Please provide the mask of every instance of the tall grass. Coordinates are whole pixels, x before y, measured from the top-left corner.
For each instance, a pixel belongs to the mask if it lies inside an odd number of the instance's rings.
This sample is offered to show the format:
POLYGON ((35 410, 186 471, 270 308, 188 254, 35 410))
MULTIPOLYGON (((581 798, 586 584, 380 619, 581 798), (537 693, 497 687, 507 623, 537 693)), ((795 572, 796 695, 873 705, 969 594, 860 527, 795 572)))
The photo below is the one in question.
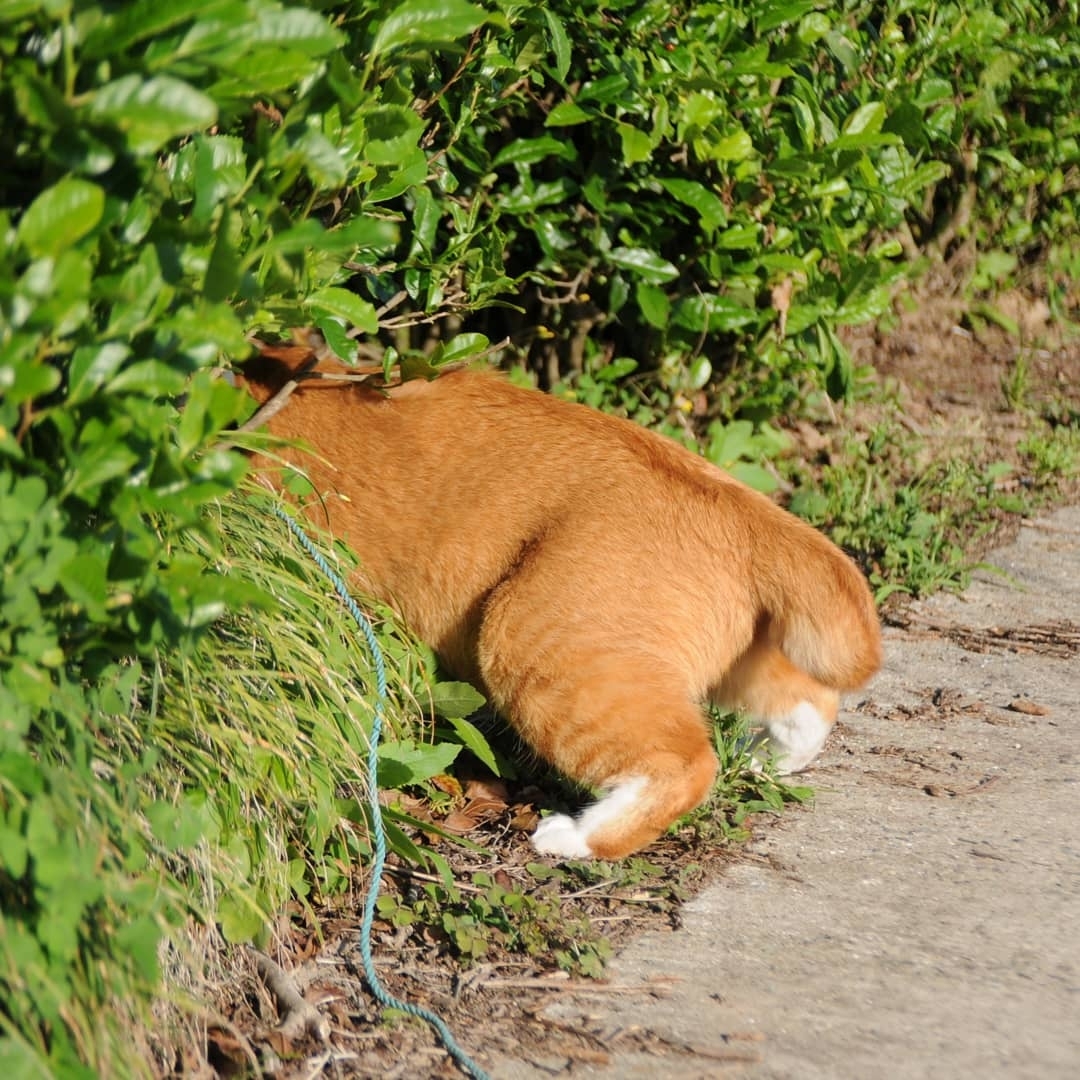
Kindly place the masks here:
MULTIPOLYGON (((100 934, 140 937, 131 965, 87 964, 76 975, 63 1018, 79 1057, 100 1077, 167 1072, 237 958, 228 943, 267 941, 287 899, 336 894, 360 885, 369 845, 363 794, 374 701, 371 661, 362 638, 329 583, 272 511, 273 497, 250 485, 213 505, 207 527, 182 534, 170 556, 174 563, 191 556, 243 585, 248 604, 223 614, 188 648, 159 652, 153 661, 121 661, 119 688, 108 707, 90 719, 100 753, 83 788, 74 772, 66 782, 74 849, 89 852, 85 872, 100 872, 108 889, 100 934), (124 890, 156 897, 151 917, 126 926, 124 890), (93 1003, 111 995, 104 983, 115 983, 117 1008, 103 1019, 93 1003)), ((377 609, 373 621, 390 673, 391 693, 383 713, 389 750, 430 736, 416 693, 434 679, 430 654, 399 630, 386 610, 377 609)), ((47 1022, 37 1043, 0 1014, 7 1036, 0 1059, 17 1062, 16 1075, 50 1075, 47 1022)), ((20 977, 6 922, 0 925, 0 978, 17 988, 20 977)), ((347 553, 326 543, 322 549, 346 577, 353 565, 347 553)), ((60 743, 41 752, 65 760, 60 743)), ((408 855, 417 851, 394 832, 408 855)))

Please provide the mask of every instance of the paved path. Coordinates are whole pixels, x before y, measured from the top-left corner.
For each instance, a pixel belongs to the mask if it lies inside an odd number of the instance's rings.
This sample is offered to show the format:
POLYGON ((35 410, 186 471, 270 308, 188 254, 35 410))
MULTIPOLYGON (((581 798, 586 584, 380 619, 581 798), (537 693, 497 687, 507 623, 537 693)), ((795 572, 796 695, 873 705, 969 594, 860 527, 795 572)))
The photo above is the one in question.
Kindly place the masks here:
POLYGON ((540 1076, 760 1080, 1059 1080, 1080 1075, 1080 516, 1077 506, 1025 527, 1016 543, 990 557, 1002 573, 982 573, 963 597, 937 597, 916 607, 910 627, 886 631, 886 668, 848 711, 808 779, 819 792, 812 810, 789 813, 753 845, 750 856, 687 907, 680 931, 645 935, 619 956, 612 979, 637 986, 664 975, 677 978, 670 996, 641 993, 570 999, 548 1009, 549 1015, 603 1033, 615 1051, 609 1066, 561 1065, 558 1057, 500 1064, 493 1073, 504 1080, 531 1080, 540 1076), (619 1031, 650 1031, 660 1053, 620 1052, 619 1031))

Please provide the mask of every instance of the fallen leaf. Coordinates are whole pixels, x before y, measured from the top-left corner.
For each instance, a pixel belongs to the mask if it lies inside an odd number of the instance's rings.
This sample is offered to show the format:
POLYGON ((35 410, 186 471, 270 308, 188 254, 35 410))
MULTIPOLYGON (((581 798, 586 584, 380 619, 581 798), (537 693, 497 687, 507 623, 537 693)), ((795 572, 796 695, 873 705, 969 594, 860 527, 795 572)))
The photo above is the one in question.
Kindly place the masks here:
POLYGON ((455 777, 445 774, 439 774, 431 778, 431 783, 439 790, 456 798, 460 798, 463 793, 461 784, 455 777))
POLYGON ((507 785, 502 780, 494 779, 472 779, 467 782, 464 793, 467 800, 482 800, 495 802, 507 805, 509 797, 507 785))
POLYGON ((452 811, 441 823, 442 828, 449 832, 461 835, 472 831, 478 826, 479 822, 476 818, 463 811, 452 811))
POLYGON ((1028 699, 1022 698, 1016 698, 1005 707, 1011 711, 1027 715, 1036 716, 1046 716, 1051 714, 1052 710, 1045 706, 1036 703, 1028 699))
POLYGON ((515 808, 515 812, 509 823, 511 829, 522 831, 531 831, 535 828, 539 821, 539 814, 530 806, 515 808))

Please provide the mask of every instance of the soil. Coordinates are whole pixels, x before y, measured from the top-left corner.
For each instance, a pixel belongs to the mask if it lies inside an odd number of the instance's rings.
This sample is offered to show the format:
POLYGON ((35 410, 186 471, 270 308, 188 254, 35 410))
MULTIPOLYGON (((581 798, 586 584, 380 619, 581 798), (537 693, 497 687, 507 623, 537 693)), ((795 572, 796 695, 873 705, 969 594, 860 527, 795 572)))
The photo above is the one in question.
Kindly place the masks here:
MULTIPOLYGON (((452 930, 376 923, 375 960, 381 978, 394 995, 436 1010, 485 1069, 510 1080, 547 1076, 812 1078, 890 1076, 1066 1077, 1080 1065, 1080 1038, 1065 1021, 1080 999, 1076 936, 1080 859, 1071 838, 1080 787, 1073 717, 1080 688, 1080 512, 1037 525, 1005 513, 979 541, 981 551, 1018 537, 1022 549, 996 559, 1008 576, 979 581, 965 599, 942 597, 889 609, 886 670, 845 714, 809 781, 817 790, 813 811, 755 816, 751 843, 721 842, 716 830, 690 828, 649 848, 633 881, 563 872, 538 885, 527 834, 538 808, 559 801, 558 789, 479 785, 460 792, 458 825, 485 853, 442 847, 467 902, 480 872, 496 884, 562 892, 563 953, 601 934, 622 952, 601 980, 588 978, 601 946, 588 945, 575 971, 561 971, 548 947, 529 955, 508 942, 463 965, 452 930)), ((888 334, 868 329, 848 335, 851 351, 893 389, 893 405, 857 404, 838 417, 835 431, 873 424, 882 409, 893 409, 933 453, 1017 462, 1027 426, 1002 387, 1053 421, 1072 422, 1080 409, 1080 345, 1052 331, 1044 305, 1017 295, 998 300, 999 312, 1021 329, 1019 338, 992 322, 964 323, 961 304, 940 296, 900 310, 888 334)), ((221 999, 207 1036, 208 1075, 244 1071, 255 1053, 281 1077, 436 1077, 461 1075, 424 1023, 399 1017, 384 1024, 360 973, 357 949, 359 899, 319 914, 321 937, 302 911, 283 924, 274 956, 324 1018, 326 1040, 278 1031, 279 1009, 251 966, 221 999)), ((435 882, 396 867, 384 889, 414 899, 435 882)), ((1054 494, 1063 502, 1079 492, 1075 479, 1062 478, 1054 494)), ((805 443, 828 448, 834 432, 802 432, 805 443)))

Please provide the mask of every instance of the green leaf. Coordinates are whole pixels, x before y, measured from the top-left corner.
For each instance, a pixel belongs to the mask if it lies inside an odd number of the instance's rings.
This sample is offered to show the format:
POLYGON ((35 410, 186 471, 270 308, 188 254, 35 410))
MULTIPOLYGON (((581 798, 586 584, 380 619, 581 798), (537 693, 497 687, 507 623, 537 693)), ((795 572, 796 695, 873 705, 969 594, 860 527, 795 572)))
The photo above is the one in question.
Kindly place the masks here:
POLYGON ((90 114, 95 121, 108 123, 124 134, 129 145, 135 154, 151 154, 175 138, 209 128, 217 121, 218 113, 214 100, 190 84, 172 76, 163 75, 144 80, 134 73, 103 85, 94 95, 90 104, 90 114))
POLYGON ((644 318, 649 324, 658 329, 666 328, 670 319, 671 305, 668 296, 657 286, 642 280, 638 282, 635 292, 636 300, 644 318))
POLYGON ((267 42, 277 44, 290 50, 297 50, 309 56, 321 56, 340 47, 346 40, 343 34, 331 26, 325 15, 299 7, 271 7, 259 5, 257 20, 243 25, 244 37, 253 42, 267 42))
POLYGON ((355 362, 358 350, 358 343, 348 336, 347 329, 344 323, 334 316, 326 315, 316 320, 316 324, 331 351, 342 361, 350 364, 355 362))
POLYGON ((211 302, 227 301, 239 287, 243 269, 241 259, 237 250, 236 241, 229 228, 231 212, 226 208, 221 216, 216 233, 214 245, 207 263, 203 287, 204 296, 211 302))
POLYGON ((561 177, 555 180, 538 184, 535 187, 515 192, 503 199, 502 208, 506 213, 525 214, 545 206, 563 203, 577 191, 574 182, 568 177, 561 177))
POLYGON ((97 226, 104 214, 105 196, 103 189, 96 184, 79 178, 66 177, 37 196, 20 219, 16 237, 32 256, 56 256, 77 242, 97 226))
POLYGON ((674 265, 657 254, 646 249, 621 247, 612 250, 609 257, 612 263, 620 268, 629 270, 651 284, 659 284, 673 280, 679 276, 679 271, 674 265))
POLYGON ((653 147, 652 141, 649 135, 630 124, 620 123, 618 127, 622 150, 623 164, 628 167, 647 161, 651 158, 653 147))
POLYGON ((571 60, 571 43, 561 20, 548 7, 542 7, 541 11, 547 23, 550 43, 555 57, 555 71, 557 78, 560 83, 564 82, 568 73, 571 60))
POLYGON ((485 697, 467 682, 438 682, 431 690, 432 707, 435 713, 448 719, 466 718, 487 703, 485 697))
POLYGON ((264 916, 249 898, 239 891, 234 891, 221 896, 218 902, 216 913, 221 932, 226 941, 235 944, 252 941, 260 932, 264 924, 264 916))
POLYGON ((842 134, 829 145, 837 149, 846 149, 864 147, 884 141, 892 141, 898 137, 879 134, 887 115, 886 106, 881 102, 870 102, 859 107, 844 123, 842 134))
POLYGON ((76 460, 68 484, 70 491, 76 495, 90 496, 96 488, 109 481, 128 474, 136 463, 138 457, 122 442, 103 438, 85 446, 76 460))
POLYGON ((578 96, 579 101, 589 101, 601 104, 620 104, 625 100, 627 91, 630 86, 630 79, 624 74, 612 74, 586 83, 581 89, 578 96))
POLYGON ((143 811, 157 841, 170 853, 193 847, 203 839, 206 831, 208 816, 205 806, 199 806, 183 800, 178 806, 170 802, 158 801, 148 804, 143 811))
POLYGON ((183 390, 184 382, 184 375, 166 363, 158 360, 144 360, 126 367, 108 383, 108 391, 115 393, 139 393, 156 397, 165 397, 177 394, 183 390))
POLYGON ((638 362, 632 358, 626 357, 614 359, 596 371, 595 377, 599 382, 613 383, 637 370, 638 362))
POLYGON ((13 365, 0 365, 0 391, 9 403, 18 403, 33 400, 52 392, 61 382, 61 372, 50 363, 18 361, 13 365))
POLYGON ((530 139, 515 139, 502 148, 492 162, 492 169, 508 164, 533 164, 549 157, 556 157, 563 160, 575 160, 577 156, 576 148, 570 143, 547 135, 530 139))
POLYGON ((102 345, 81 347, 75 350, 69 367, 67 403, 71 405, 87 400, 118 371, 131 354, 130 348, 125 344, 118 342, 108 342, 102 345))
POLYGON ((392 789, 419 783, 444 772, 458 755, 461 747, 451 743, 421 744, 410 741, 382 743, 379 748, 378 777, 379 786, 392 789))
POLYGON ((680 202, 694 210, 698 213, 705 228, 711 231, 727 224, 728 214, 720 197, 699 182, 686 179, 660 179, 660 186, 680 202))
POLYGON ((748 133, 741 129, 724 136, 711 145, 710 156, 716 161, 743 161, 753 153, 753 143, 748 133))
POLYGON ((755 18, 756 27, 759 34, 763 34, 783 24, 796 21, 817 7, 819 0, 773 0, 761 6, 755 18))
POLYGON ((736 419, 725 425, 715 420, 709 427, 708 431, 710 442, 707 452, 708 459, 721 468, 727 468, 750 451, 753 444, 753 422, 743 419, 736 419))
POLYGON ((308 296, 304 302, 306 306, 316 311, 341 318, 350 325, 368 334, 376 333, 378 329, 378 317, 374 305, 345 288, 330 286, 316 291, 308 296))
POLYGON ((65 590, 70 598, 85 611, 89 618, 102 621, 106 616, 107 583, 105 560, 100 556, 83 552, 67 562, 61 569, 58 576, 58 582, 65 590))
POLYGON ((568 101, 555 106, 548 114, 545 120, 545 128, 572 126, 588 122, 592 119, 592 114, 587 112, 574 102, 568 101))
POLYGON ((751 462, 735 462, 727 470, 735 479, 764 494, 770 494, 777 489, 779 483, 776 477, 762 466, 751 462))
POLYGON ((479 333, 472 332, 458 334, 448 342, 440 343, 432 352, 428 358, 429 362, 434 369, 447 364, 463 362, 474 356, 482 353, 490 347, 490 341, 486 336, 479 333))
POLYGON ((308 130, 291 146, 291 154, 298 156, 313 185, 320 190, 330 190, 338 188, 345 183, 347 176, 347 169, 340 153, 335 145, 320 132, 308 130))
POLYGON ((162 935, 161 931, 153 918, 148 915, 131 921, 127 921, 116 929, 113 940, 120 951, 128 956, 147 985, 156 985, 160 975, 160 967, 158 959, 158 951, 162 935))
POLYGON ((727 228, 713 239, 713 243, 716 247, 727 250, 747 250, 756 249, 760 243, 760 228, 755 225, 740 225, 727 228))
POLYGON ((376 57, 405 45, 427 48, 452 42, 468 34, 489 19, 487 11, 463 0, 407 0, 402 4, 394 6, 390 15, 382 20, 370 48, 370 56, 376 57))
POLYGON ((734 331, 755 323, 759 317, 756 311, 747 308, 728 297, 712 294, 700 294, 682 299, 676 306, 673 321, 676 325, 694 332, 734 331))
POLYGON ((497 760, 487 740, 479 729, 464 717, 447 717, 449 722, 462 744, 482 762, 494 775, 499 776, 500 772, 497 760))

